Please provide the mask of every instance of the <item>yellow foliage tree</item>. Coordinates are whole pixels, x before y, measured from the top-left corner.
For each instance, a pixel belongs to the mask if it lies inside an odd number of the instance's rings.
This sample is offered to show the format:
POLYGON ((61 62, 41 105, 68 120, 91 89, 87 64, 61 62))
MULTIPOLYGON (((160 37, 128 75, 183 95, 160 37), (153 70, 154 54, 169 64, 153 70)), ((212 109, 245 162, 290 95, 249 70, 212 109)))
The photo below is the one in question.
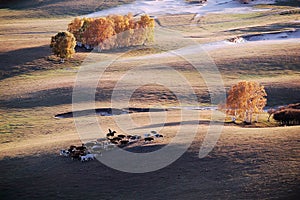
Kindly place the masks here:
POLYGON ((83 33, 83 36, 85 43, 93 47, 100 45, 106 40, 115 35, 114 25, 112 21, 110 19, 106 18, 98 18, 93 20, 88 24, 88 25, 86 29, 83 33))
POLYGON ((227 113, 236 117, 234 118, 239 118, 244 120, 245 122, 252 123, 252 118, 253 114, 258 114, 262 112, 264 107, 265 107, 267 101, 265 97, 268 95, 266 93, 263 85, 262 87, 259 83, 251 81, 242 81, 232 86, 228 93, 227 100, 225 108, 227 113))
POLYGON ((145 34, 144 32, 146 38, 145 41, 145 43, 152 42, 154 41, 154 30, 155 22, 153 18, 151 18, 147 15, 142 15, 144 16, 141 16, 140 22, 140 26, 145 30, 145 34))
POLYGON ((64 59, 72 57, 75 52, 76 41, 74 35, 71 33, 67 31, 65 32, 60 32, 58 33, 54 36, 51 39, 50 47, 52 48, 52 52, 56 55, 61 58, 61 62, 64 62, 64 59))
POLYGON ((86 45, 90 45, 87 43, 86 36, 87 38, 87 34, 85 34, 86 30, 87 32, 90 27, 90 24, 96 19, 90 18, 83 18, 82 21, 83 21, 82 26, 79 30, 80 34, 80 38, 76 38, 76 40, 82 42, 82 44, 86 45))
POLYGON ((112 20, 114 24, 114 28, 116 33, 117 34, 115 39, 116 39, 115 43, 117 48, 127 47, 132 45, 130 41, 131 36, 133 32, 132 31, 133 27, 134 29, 134 20, 132 15, 130 14, 124 16, 118 15, 111 15, 107 17, 112 20))
POLYGON ((68 23, 68 28, 67 30, 72 33, 73 33, 73 34, 77 41, 78 42, 82 43, 82 32, 81 27, 83 26, 84 22, 85 21, 81 19, 77 17, 78 18, 75 18, 69 25, 68 23))
POLYGON ((154 19, 150 18, 148 15, 144 15, 142 16, 141 16, 140 20, 135 23, 134 31, 133 36, 131 39, 131 43, 135 45, 144 45, 146 44, 154 41, 154 28, 155 24, 154 19))

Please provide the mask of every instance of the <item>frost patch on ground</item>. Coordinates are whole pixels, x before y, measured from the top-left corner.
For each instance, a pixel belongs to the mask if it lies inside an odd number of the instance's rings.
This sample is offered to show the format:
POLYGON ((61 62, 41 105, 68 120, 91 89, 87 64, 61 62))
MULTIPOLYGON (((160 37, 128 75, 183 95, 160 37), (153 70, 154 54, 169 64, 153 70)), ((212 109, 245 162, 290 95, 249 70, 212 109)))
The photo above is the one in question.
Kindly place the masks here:
POLYGON ((248 41, 255 41, 272 40, 278 40, 295 39, 300 38, 300 30, 298 29, 299 30, 285 32, 275 33, 264 34, 251 36, 245 36, 245 39, 248 41))
MULTIPOLYGON (((204 4, 191 4, 187 3, 183 0, 138 0, 130 4, 126 4, 116 7, 85 15, 85 17, 93 17, 106 16, 112 14, 119 14, 123 15, 130 12, 134 15, 147 14, 155 16, 171 14, 196 14, 200 16, 205 14, 214 12, 231 13, 245 13, 249 12, 258 11, 258 10, 253 8, 253 5, 260 4, 270 4, 275 3, 275 0, 260 0, 252 1, 248 4, 242 4, 236 0, 208 0, 208 2, 204 4)), ((260 8, 259 11, 265 10, 260 8)))

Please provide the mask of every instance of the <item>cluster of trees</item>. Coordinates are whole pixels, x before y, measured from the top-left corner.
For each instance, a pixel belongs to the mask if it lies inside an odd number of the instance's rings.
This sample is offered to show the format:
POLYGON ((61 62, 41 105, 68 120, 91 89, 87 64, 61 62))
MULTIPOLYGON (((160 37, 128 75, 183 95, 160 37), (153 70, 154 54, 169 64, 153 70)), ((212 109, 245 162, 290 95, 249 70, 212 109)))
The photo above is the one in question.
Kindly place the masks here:
POLYGON ((109 49, 127 47, 131 46, 144 45, 148 43, 153 42, 154 38, 154 28, 155 24, 154 20, 147 15, 141 16, 139 20, 135 20, 131 14, 122 16, 120 15, 110 15, 106 17, 96 18, 75 18, 68 26, 68 31, 72 33, 75 37, 78 45, 83 45, 87 48, 96 48, 99 50, 105 50, 109 49))
POLYGON ((280 107, 277 109, 268 109, 269 117, 273 114, 273 119, 279 122, 280 124, 285 125, 299 125, 300 123, 300 103, 296 103, 298 104, 289 104, 288 106, 284 106, 280 107))
POLYGON ((65 58, 70 58, 75 52, 75 45, 84 46, 88 49, 96 48, 98 51, 132 46, 144 45, 154 41, 154 28, 155 24, 154 20, 147 15, 141 16, 139 20, 134 19, 132 15, 128 14, 123 16, 119 15, 111 15, 106 17, 96 18, 75 18, 68 26, 68 31, 60 32, 51 38, 51 42, 50 46, 54 54, 61 58, 62 63, 65 58))
POLYGON ((256 82, 250 81, 242 81, 232 86, 228 92, 226 104, 220 105, 221 109, 225 110, 227 114, 232 115, 236 119, 240 119, 245 122, 252 123, 253 115, 256 115, 256 122, 258 119, 258 114, 260 114, 265 106, 267 101, 266 97, 267 95, 265 90, 263 86, 256 82))

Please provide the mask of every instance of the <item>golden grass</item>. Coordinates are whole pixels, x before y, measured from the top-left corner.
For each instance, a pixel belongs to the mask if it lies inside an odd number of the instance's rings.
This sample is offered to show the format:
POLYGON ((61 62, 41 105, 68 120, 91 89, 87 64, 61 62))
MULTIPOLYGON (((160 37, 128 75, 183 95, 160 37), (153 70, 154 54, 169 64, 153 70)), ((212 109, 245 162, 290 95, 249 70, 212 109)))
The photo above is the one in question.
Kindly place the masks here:
POLYGON ((281 8, 277 8, 277 9, 269 11, 261 12, 257 12, 241 14, 220 14, 214 13, 205 15, 195 19, 195 15, 183 15, 179 18, 176 18, 176 16, 162 16, 158 18, 159 24, 164 27, 177 30, 181 32, 184 36, 193 38, 200 43, 204 43, 221 40, 228 39, 234 36, 238 36, 250 34, 259 34, 272 32, 277 31, 290 30, 294 27, 299 27, 299 22, 295 22, 300 20, 300 14, 296 13, 288 15, 280 15, 276 12, 281 11, 281 8))
MULTIPOLYGON (((267 113, 262 114, 259 119, 259 123, 249 126, 225 125, 219 139, 212 152, 203 159, 198 159, 198 153, 207 132, 211 118, 211 111, 191 111, 185 120, 185 128, 190 129, 197 126, 197 134, 189 150, 173 164, 157 172, 155 176, 149 172, 141 177, 118 172, 96 162, 84 164, 57 156, 60 149, 67 148, 72 144, 80 145, 81 141, 72 118, 66 119, 55 119, 54 115, 72 111, 72 91, 78 70, 84 60, 89 57, 89 53, 80 52, 63 64, 59 64, 48 48, 50 36, 57 32, 65 29, 71 18, 53 18, 27 19, 21 17, 24 10, 10 12, 16 17, 3 17, 8 21, 0 24, 0 42, 1 69, 5 75, 0 79, 0 159, 3 172, 4 198, 12 199, 20 194, 25 199, 32 199, 35 194, 45 194, 45 199, 68 197, 76 198, 80 195, 90 195, 92 200, 98 193, 84 193, 92 187, 101 187, 101 193, 112 199, 123 197, 127 199, 163 194, 151 192, 164 187, 163 197, 156 199, 168 198, 173 199, 179 198, 194 199, 209 193, 209 199, 224 197, 229 198, 270 198, 270 194, 284 198, 289 194, 297 193, 298 184, 299 168, 299 126, 287 127, 276 127, 276 121, 267 122, 267 113), (144 184, 144 179, 157 183, 147 196, 146 191, 136 192, 128 198, 128 187, 133 188, 144 184), (79 187, 78 182, 83 183, 80 188, 88 187, 77 192, 75 197, 73 189, 69 190, 63 187, 58 190, 56 186, 50 184, 57 183, 79 187), (116 197, 111 195, 116 188, 121 188, 116 197), (28 184, 29 180, 36 185, 28 184)), ((259 81, 269 89, 268 98, 270 105, 286 104, 298 98, 299 90, 299 41, 287 42, 245 44, 212 50, 207 52, 219 68, 226 88, 242 79, 259 81)), ((170 23, 178 17, 183 23, 189 23, 189 16, 170 16, 169 23, 165 18, 164 25, 181 31, 186 37, 195 36, 197 41, 202 43, 224 39, 237 35, 282 30, 299 25, 284 20, 297 20, 299 16, 276 16, 265 18, 255 14, 237 16, 223 15, 225 21, 206 15, 207 24, 187 29, 170 23), (275 19, 275 26, 269 26, 269 22, 263 19, 275 19)), ((117 81, 128 71, 142 65, 168 66, 176 70, 188 80, 202 101, 210 104, 205 83, 191 65, 179 58, 171 59, 167 58, 155 59, 151 58, 147 60, 134 62, 116 62, 107 69, 103 76, 103 81, 97 87, 95 107, 112 107, 109 97, 117 81)), ((102 137, 109 128, 128 134, 141 134, 155 130, 166 136, 162 142, 157 141, 150 145, 157 146, 164 145, 170 142, 179 129, 182 121, 180 110, 170 110, 164 113, 152 113, 152 120, 149 113, 137 113, 119 116, 122 123, 128 117, 136 127, 122 129, 113 117, 97 116, 98 122, 102 129, 97 137, 102 137)), ((149 84, 135 91, 128 106, 137 107, 167 107, 178 105, 177 100, 168 88, 153 84, 149 84)), ((133 49, 107 52, 99 54, 100 58, 106 55, 125 54, 121 59, 131 59, 135 57, 159 53, 163 50, 151 47, 140 50, 133 49)), ((172 79, 163 68, 158 73, 172 79)), ((177 145, 188 142, 183 138, 177 145)), ((84 130, 89 130, 91 124, 87 124, 84 130)), ((133 78, 129 85, 137 84, 133 78)), ((187 135, 193 132, 187 131, 187 135)))
MULTIPOLYGON (((1 68, 6 77, 1 79, 0 98, 0 135, 1 147, 5 147, 5 155, 11 153, 10 148, 14 146, 22 148, 29 141, 33 141, 37 148, 41 145, 47 144, 57 146, 67 141, 78 141, 75 128, 72 119, 57 120, 52 117, 56 114, 70 111, 72 90, 78 68, 89 53, 79 52, 74 58, 63 64, 58 64, 48 48, 50 37, 59 31, 66 30, 67 24, 71 21, 72 17, 34 18, 27 19, 24 10, 0 10, 0 19, 5 22, 0 24, 0 51, 3 56, 1 68)), ((299 44, 295 42, 280 42, 267 44, 260 43, 239 45, 228 48, 222 48, 208 52, 218 67, 226 87, 240 80, 255 80, 270 88, 285 88, 299 90, 299 84, 297 80, 299 75, 299 44)), ((210 14, 195 21, 192 15, 158 17, 162 26, 180 31, 184 36, 191 37, 201 43, 226 39, 237 35, 286 30, 300 25, 291 21, 299 20, 299 14, 285 15, 273 15, 270 11, 269 15, 260 13, 240 14, 210 14), (186 26, 196 22, 195 26, 186 26)), ((144 107, 158 105, 167 106, 178 105, 176 101, 169 92, 157 86, 153 85, 137 89, 135 96, 129 104, 144 107)), ((181 60, 170 60, 167 58, 154 61, 168 65, 177 70, 189 80, 192 86, 205 103, 209 103, 206 86, 203 80, 189 65, 181 60)), ((108 96, 117 80, 128 70, 134 67, 129 63, 119 63, 108 68, 104 76, 107 82, 99 86, 97 107, 110 107, 110 102, 106 99, 100 99, 101 95, 108 96)), ((293 96, 288 96, 284 99, 280 98, 282 90, 274 90, 271 96, 273 105, 287 103, 292 100, 293 96)), ((134 50, 125 55, 130 57, 162 52, 160 49, 146 48, 142 50, 134 50)), ((137 114, 132 116, 139 126, 144 126, 150 121, 145 114, 137 114)), ((249 136, 256 133, 254 129, 248 130, 237 127, 226 127, 225 133, 230 134, 231 130, 245 132, 249 136)), ((101 118, 106 128, 116 126, 106 118, 101 118)), ((165 133, 171 137, 173 133, 178 127, 167 127, 165 133)), ((171 113, 168 122, 178 121, 178 113, 171 113)), ((202 119, 209 119, 208 113, 201 113, 202 119)), ((37 15, 38 10, 30 10, 31 16, 37 15)), ((294 127, 287 130, 294 132, 298 127, 294 127)), ((263 130, 272 132, 278 128, 263 130)), ((270 126, 264 122, 259 126, 270 126)), ((110 54, 123 52, 104 52, 110 54)), ((148 63, 154 62, 150 57, 148 63)), ((282 135, 286 130, 281 128, 282 135)))
POLYGON ((51 37, 60 31, 66 30, 67 26, 70 22, 72 18, 58 19, 50 19, 44 18, 46 19, 17 19, 19 20, 12 19, 3 21, 5 22, 0 24, 0 40, 2 44, 0 48, 1 53, 15 50, 19 49, 23 49, 33 47, 39 47, 45 45, 49 45, 51 37))

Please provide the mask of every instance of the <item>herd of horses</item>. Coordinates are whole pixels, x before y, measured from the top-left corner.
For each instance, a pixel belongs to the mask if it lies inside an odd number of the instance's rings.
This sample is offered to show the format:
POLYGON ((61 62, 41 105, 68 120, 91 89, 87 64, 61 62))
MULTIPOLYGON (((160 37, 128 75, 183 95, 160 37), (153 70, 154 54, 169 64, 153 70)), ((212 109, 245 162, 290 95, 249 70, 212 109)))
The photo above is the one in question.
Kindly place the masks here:
POLYGON ((86 143, 84 143, 80 146, 71 145, 68 149, 64 149, 60 150, 60 155, 63 156, 72 158, 72 160, 81 160, 82 162, 92 160, 94 160, 97 155, 101 156, 103 151, 111 150, 117 147, 123 148, 129 144, 131 144, 140 141, 144 141, 144 143, 147 143, 152 142, 156 139, 165 137, 155 131, 151 131, 150 133, 145 133, 143 137, 139 135, 131 135, 117 134, 117 132, 110 129, 109 128, 109 132, 106 134, 106 138, 99 138, 95 141, 91 141, 86 143))

